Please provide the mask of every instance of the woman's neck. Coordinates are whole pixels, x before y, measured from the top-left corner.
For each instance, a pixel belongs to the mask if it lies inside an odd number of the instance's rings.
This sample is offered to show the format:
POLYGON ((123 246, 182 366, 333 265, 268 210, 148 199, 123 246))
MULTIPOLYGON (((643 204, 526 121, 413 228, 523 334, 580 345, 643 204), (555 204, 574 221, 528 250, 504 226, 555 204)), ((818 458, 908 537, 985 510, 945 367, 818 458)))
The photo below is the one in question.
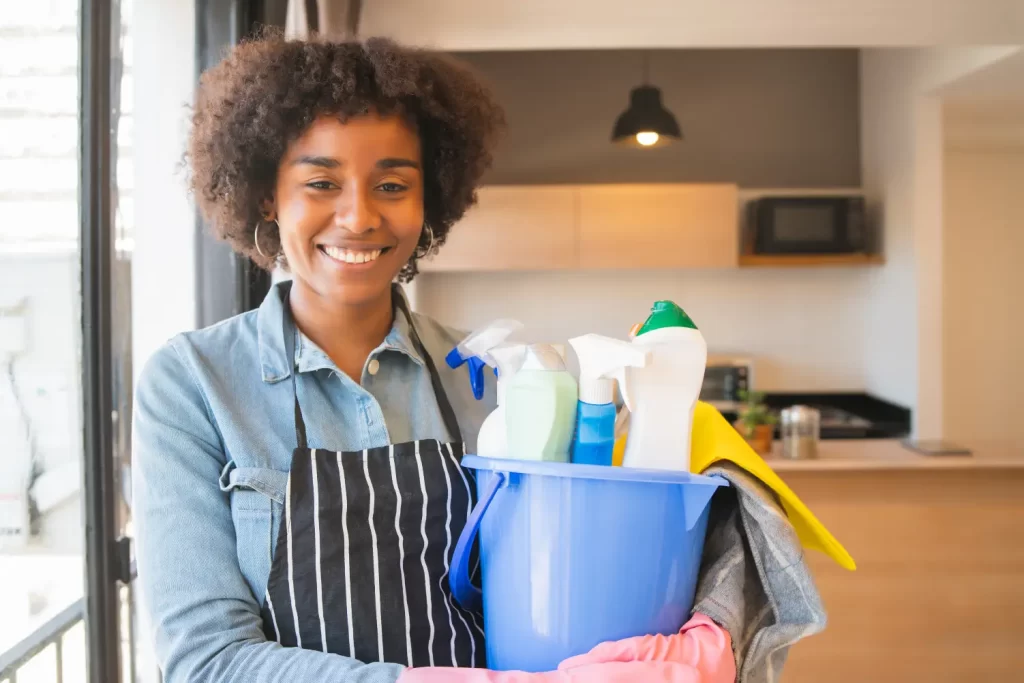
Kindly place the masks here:
POLYGON ((357 305, 340 304, 320 295, 301 283, 295 282, 290 291, 289 300, 294 321, 301 332, 323 350, 340 369, 356 382, 360 383, 363 368, 370 353, 382 343, 392 328, 393 322, 393 305, 390 287, 377 299, 357 305))

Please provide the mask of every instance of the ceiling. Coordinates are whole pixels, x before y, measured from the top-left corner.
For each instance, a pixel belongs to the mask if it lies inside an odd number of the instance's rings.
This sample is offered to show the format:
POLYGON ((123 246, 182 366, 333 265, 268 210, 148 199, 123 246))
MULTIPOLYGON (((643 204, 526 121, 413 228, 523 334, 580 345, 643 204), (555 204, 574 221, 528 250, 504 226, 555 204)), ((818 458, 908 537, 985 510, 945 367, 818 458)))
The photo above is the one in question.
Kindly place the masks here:
POLYGON ((498 0, 380 0, 363 3, 359 31, 362 36, 387 35, 400 41, 448 51, 727 47, 884 47, 945 45, 1024 45, 1024 0, 721 0, 714 2, 703 0, 521 0, 509 3, 498 0))
POLYGON ((987 67, 971 73, 942 90, 944 122, 947 145, 959 147, 1024 147, 1024 48, 1014 54, 987 67))

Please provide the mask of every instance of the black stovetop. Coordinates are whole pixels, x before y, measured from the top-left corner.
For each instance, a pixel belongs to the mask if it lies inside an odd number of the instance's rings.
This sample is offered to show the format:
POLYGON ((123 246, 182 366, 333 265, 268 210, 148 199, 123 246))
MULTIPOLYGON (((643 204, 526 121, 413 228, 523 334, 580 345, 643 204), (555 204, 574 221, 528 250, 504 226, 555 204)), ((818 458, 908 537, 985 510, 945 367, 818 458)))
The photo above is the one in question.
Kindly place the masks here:
MULTIPOLYGON (((841 392, 837 393, 766 393, 764 400, 776 415, 784 408, 797 404, 810 406, 820 410, 821 439, 882 438, 900 438, 909 434, 911 427, 911 414, 910 410, 864 393, 841 392)), ((732 421, 737 415, 725 413, 726 417, 732 421)), ((776 427, 776 437, 780 433, 776 427)))

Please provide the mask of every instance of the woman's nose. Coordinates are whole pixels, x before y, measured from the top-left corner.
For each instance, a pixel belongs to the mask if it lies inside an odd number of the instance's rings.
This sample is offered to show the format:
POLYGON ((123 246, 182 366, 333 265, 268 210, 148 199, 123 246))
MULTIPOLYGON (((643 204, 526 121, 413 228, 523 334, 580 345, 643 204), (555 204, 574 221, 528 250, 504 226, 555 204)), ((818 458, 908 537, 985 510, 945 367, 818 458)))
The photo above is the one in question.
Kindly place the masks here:
POLYGON ((350 232, 358 234, 380 228, 380 214, 370 193, 360 190, 354 190, 346 196, 341 197, 335 212, 335 221, 338 226, 350 232))

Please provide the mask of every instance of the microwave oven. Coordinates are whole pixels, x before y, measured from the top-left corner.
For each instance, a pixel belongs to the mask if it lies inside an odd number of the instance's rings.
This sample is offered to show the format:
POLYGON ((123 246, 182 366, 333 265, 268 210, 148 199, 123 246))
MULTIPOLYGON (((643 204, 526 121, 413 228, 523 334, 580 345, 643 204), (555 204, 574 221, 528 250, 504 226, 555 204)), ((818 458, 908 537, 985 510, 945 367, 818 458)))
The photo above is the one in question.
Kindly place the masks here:
POLYGON ((734 356, 722 356, 708 355, 703 381, 699 397, 700 400, 710 404, 723 413, 736 413, 743 404, 740 392, 753 390, 753 363, 749 358, 734 356))
POLYGON ((752 251, 756 254, 839 254, 867 253, 870 248, 864 198, 860 196, 766 196, 751 201, 748 206, 748 228, 752 233, 752 251))

